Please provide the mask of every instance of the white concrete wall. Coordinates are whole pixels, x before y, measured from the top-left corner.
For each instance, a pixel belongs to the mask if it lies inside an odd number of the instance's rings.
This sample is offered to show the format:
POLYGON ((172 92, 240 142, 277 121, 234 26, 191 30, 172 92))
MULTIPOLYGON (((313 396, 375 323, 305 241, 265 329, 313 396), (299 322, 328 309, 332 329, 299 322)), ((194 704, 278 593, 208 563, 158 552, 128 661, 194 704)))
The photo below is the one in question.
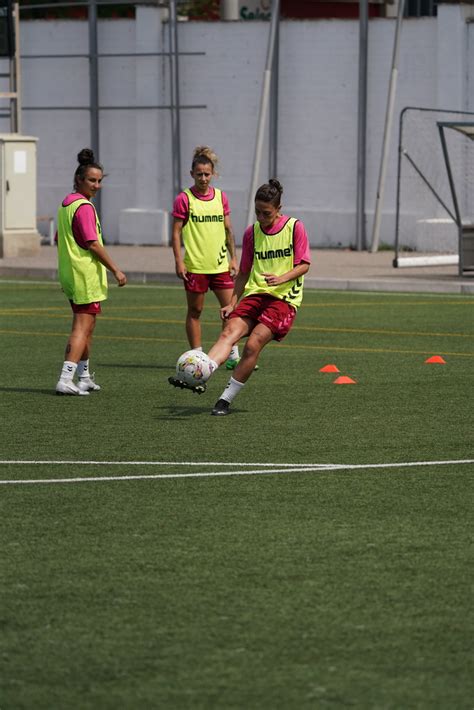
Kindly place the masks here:
MULTIPOLYGON (((280 31, 279 140, 279 178, 284 185, 284 210, 304 220, 314 246, 355 245, 359 21, 345 20, 302 21, 282 21, 280 31)), ((202 52, 206 55, 180 57, 180 100, 183 106, 204 104, 206 108, 181 110, 182 186, 189 184, 190 159, 195 144, 211 144, 221 158, 220 178, 215 183, 228 193, 238 242, 245 226, 269 25, 263 22, 179 23, 179 51, 202 52)), ((438 17, 405 20, 402 30, 399 73, 380 239, 393 244, 399 112, 407 105, 474 110, 474 28, 466 22, 460 5, 440 5, 438 17)), ((102 194, 101 214, 105 233, 111 242, 119 240, 120 222, 130 230, 136 215, 133 243, 149 237, 150 220, 140 220, 140 214, 172 209, 172 195, 170 111, 105 110, 101 112, 100 158, 108 174, 102 194)), ((22 132, 38 137, 38 215, 54 214, 63 194, 70 188, 78 150, 89 144, 88 85, 88 59, 23 60, 23 106, 74 106, 74 111, 24 110, 22 132)), ((379 19, 369 21, 367 176, 367 227, 369 239, 381 153, 395 20, 379 19)), ((100 103, 106 106, 169 105, 168 57, 100 59, 100 103)), ((139 6, 136 19, 99 22, 99 52, 167 51, 169 26, 161 21, 160 9, 139 6)), ((22 53, 86 53, 88 38, 86 21, 24 21, 21 26, 22 53)), ((260 180, 268 180, 268 155, 266 150, 260 180)), ((7 130, 5 120, 0 118, 0 130, 7 130)))

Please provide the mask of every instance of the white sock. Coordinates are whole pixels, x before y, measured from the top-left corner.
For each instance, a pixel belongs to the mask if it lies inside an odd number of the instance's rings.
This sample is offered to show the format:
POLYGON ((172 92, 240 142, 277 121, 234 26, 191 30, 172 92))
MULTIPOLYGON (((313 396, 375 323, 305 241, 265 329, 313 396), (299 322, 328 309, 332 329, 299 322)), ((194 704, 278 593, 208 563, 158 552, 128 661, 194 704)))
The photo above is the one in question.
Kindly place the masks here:
POLYGON ((75 374, 77 367, 77 363, 70 361, 64 361, 60 375, 60 379, 64 381, 71 381, 75 374))
POLYGON ((79 378, 83 378, 82 377, 86 378, 90 376, 89 369, 89 359, 85 359, 87 360, 80 360, 77 367, 77 373, 79 378))
POLYGON ((194 350, 201 351, 203 351, 203 347, 201 346, 194 348, 194 350))
POLYGON ((238 345, 235 344, 232 348, 229 355, 229 359, 236 360, 240 359, 239 358, 239 350, 238 345))
POLYGON ((225 400, 230 403, 232 402, 235 397, 240 391, 244 387, 245 383, 240 382, 231 377, 225 389, 219 398, 225 400))
POLYGON ((212 367, 212 373, 214 373, 216 369, 217 370, 219 366, 217 362, 211 359, 210 358, 210 362, 212 367))

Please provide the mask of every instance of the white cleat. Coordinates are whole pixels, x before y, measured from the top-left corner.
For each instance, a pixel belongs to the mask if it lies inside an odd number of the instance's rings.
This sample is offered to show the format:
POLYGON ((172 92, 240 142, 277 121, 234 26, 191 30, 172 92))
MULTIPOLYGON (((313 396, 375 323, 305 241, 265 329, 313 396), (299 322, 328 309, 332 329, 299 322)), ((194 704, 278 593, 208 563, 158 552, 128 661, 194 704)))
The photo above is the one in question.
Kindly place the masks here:
POLYGON ((190 390, 195 393, 200 394, 204 393, 206 390, 206 384, 204 383, 201 385, 191 385, 181 380, 176 377, 170 376, 172 377, 168 377, 168 382, 173 386, 178 388, 190 390))
POLYGON ((79 388, 72 380, 68 381, 60 379, 56 386, 56 394, 61 395, 89 395, 89 391, 84 391, 79 388))
POLYGON ((101 387, 95 383, 95 375, 93 374, 86 377, 79 378, 78 385, 79 388, 83 394, 86 393, 86 394, 90 391, 100 391, 101 387))

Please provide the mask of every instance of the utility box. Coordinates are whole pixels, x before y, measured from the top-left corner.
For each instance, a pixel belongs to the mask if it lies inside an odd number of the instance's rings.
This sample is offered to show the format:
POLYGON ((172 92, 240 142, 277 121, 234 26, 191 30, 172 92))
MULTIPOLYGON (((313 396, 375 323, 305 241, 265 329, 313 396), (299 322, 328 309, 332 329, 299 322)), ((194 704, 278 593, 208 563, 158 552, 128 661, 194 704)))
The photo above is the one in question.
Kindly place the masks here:
POLYGON ((37 144, 38 138, 11 133, 12 134, 0 134, 0 258, 34 255, 40 251, 41 237, 37 230, 37 193, 36 184, 37 166, 36 162, 37 144))

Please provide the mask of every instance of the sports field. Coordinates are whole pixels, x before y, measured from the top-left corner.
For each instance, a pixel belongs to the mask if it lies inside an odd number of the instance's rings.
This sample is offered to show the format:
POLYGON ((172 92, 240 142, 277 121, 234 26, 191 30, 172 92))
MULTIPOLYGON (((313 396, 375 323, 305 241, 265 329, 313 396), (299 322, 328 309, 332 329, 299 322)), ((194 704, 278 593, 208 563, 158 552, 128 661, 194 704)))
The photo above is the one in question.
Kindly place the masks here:
MULTIPOLYGON (((1 654, 0 707, 45 709, 170 708, 323 708, 472 710, 474 694, 472 666, 472 528, 474 337, 473 296, 306 291, 304 303, 288 339, 266 347, 257 370, 234 404, 231 417, 210 417, 210 411, 229 375, 219 370, 202 396, 171 388, 166 381, 179 354, 187 348, 184 333, 184 295, 180 287, 130 286, 112 289, 97 327, 91 366, 103 390, 86 397, 57 397, 54 392, 70 327, 71 314, 57 285, 0 281, 0 348, 1 654), (328 363, 357 384, 334 385, 337 374, 319 372, 328 363), (424 363, 433 354, 443 357, 445 364, 424 363)), ((215 340, 220 329, 216 301, 209 295, 203 322, 206 348, 215 340)))

